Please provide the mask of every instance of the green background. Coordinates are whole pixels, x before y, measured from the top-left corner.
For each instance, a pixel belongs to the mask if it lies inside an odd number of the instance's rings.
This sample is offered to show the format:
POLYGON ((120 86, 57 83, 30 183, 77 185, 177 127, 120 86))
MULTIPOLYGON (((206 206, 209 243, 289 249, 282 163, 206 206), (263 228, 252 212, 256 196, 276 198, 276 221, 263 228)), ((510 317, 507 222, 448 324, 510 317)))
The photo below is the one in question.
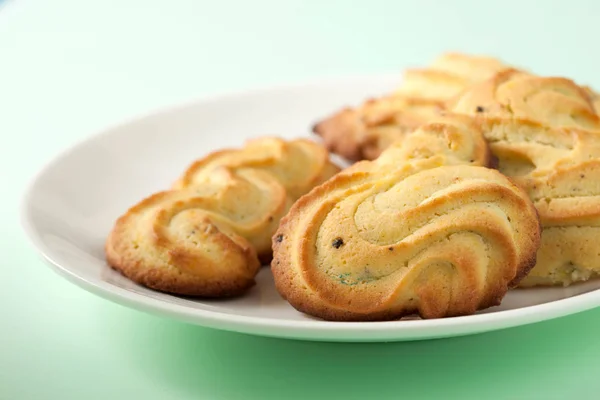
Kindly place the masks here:
POLYGON ((406 66, 426 64, 442 51, 453 50, 491 54, 544 74, 562 74, 600 88, 600 58, 598 48, 600 5, 593 1, 405 1, 141 1, 10 1, 0 6, 0 169, 2 176, 0 240, 0 399, 248 399, 317 398, 600 399, 600 309, 551 321, 491 333, 445 340, 382 344, 332 344, 269 339, 207 329, 155 317, 105 301, 61 279, 43 264, 25 239, 19 226, 18 205, 26 183, 56 152, 106 126, 135 114, 190 98, 255 87, 343 75, 399 71, 406 66))

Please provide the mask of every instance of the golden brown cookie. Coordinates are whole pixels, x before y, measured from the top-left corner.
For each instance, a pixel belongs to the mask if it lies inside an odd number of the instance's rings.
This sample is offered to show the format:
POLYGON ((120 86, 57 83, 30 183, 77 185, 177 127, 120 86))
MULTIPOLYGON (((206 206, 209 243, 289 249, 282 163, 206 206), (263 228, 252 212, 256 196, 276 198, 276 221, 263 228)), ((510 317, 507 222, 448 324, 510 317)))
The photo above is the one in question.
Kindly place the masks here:
POLYGON ((439 56, 428 68, 410 69, 405 71, 402 84, 395 94, 407 97, 439 101, 443 101, 451 99, 472 85, 487 79, 499 72, 511 68, 499 60, 491 57, 470 55, 459 53, 446 53, 439 56))
POLYGON ((526 190, 538 210, 543 227, 542 240, 535 267, 522 282, 522 286, 568 284, 586 280, 600 273, 600 254, 597 243, 600 233, 600 120, 595 111, 588 91, 566 78, 539 77, 516 71, 506 71, 487 81, 474 86, 449 105, 456 112, 472 116, 478 122, 490 144, 492 150, 499 160, 499 169, 526 190))
POLYGON ((366 159, 373 160, 394 141, 403 137, 407 132, 411 132, 419 126, 437 117, 444 106, 444 102, 456 95, 472 84, 490 77, 495 73, 508 67, 498 60, 487 57, 473 56, 455 53, 447 53, 435 60, 430 67, 423 69, 413 69, 405 71, 402 85, 395 94, 369 100, 358 108, 346 108, 316 124, 313 128, 314 132, 321 137, 329 150, 351 161, 366 159))
POLYGON ((330 151, 352 161, 357 161, 365 159, 371 160, 377 158, 386 147, 407 133, 413 131, 422 124, 435 118, 443 108, 443 103, 435 101, 397 96, 390 96, 382 98, 369 100, 359 108, 347 108, 320 122, 313 127, 313 131, 322 138, 325 145, 330 151))
POLYGON ((277 138, 265 138, 251 141, 242 149, 232 149, 216 152, 194 163, 176 183, 173 189, 153 195, 134 206, 118 219, 106 243, 106 255, 109 264, 134 281, 157 290, 185 295, 220 297, 239 294, 254 284, 254 278, 261 264, 259 259, 269 260, 272 252, 270 240, 280 220, 297 198, 336 173, 339 169, 329 161, 328 153, 322 146, 308 140, 285 141, 277 138))
POLYGON ((489 164, 490 156, 481 132, 467 117, 445 116, 425 125, 391 146, 376 161, 362 161, 343 171, 298 200, 285 217, 273 238, 274 256, 271 265, 277 289, 292 306, 305 313, 329 320, 352 321, 395 319, 416 313, 425 318, 465 315, 499 303, 509 288, 517 284, 533 265, 539 243, 540 227, 536 212, 526 193, 497 171, 480 166, 489 164))

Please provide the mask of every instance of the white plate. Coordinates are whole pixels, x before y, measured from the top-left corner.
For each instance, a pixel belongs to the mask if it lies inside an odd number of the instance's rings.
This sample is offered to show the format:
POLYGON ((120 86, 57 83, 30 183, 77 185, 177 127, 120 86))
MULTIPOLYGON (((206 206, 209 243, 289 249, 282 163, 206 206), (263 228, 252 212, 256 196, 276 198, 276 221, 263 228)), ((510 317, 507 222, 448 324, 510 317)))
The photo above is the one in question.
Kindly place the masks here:
POLYGON ((191 161, 219 148, 242 145, 245 139, 265 135, 277 135, 285 137, 311 136, 310 127, 317 119, 342 106, 359 102, 365 97, 388 91, 399 84, 398 75, 347 79, 237 94, 200 101, 155 113, 124 124, 84 141, 62 154, 41 171, 33 181, 24 198, 22 216, 24 229, 37 249, 55 270, 72 282, 103 297, 134 308, 210 327, 268 336, 331 341, 382 341, 422 339, 470 334, 526 324, 574 313, 600 305, 600 280, 567 288, 521 289, 510 292, 501 305, 472 316, 432 320, 406 320, 387 322, 353 323, 327 322, 308 317, 296 311, 277 295, 269 269, 264 267, 258 277, 258 283, 245 297, 229 300, 196 300, 159 293, 134 284, 111 269, 105 263, 103 249, 104 241, 115 219, 131 205, 152 192, 167 188, 191 161))

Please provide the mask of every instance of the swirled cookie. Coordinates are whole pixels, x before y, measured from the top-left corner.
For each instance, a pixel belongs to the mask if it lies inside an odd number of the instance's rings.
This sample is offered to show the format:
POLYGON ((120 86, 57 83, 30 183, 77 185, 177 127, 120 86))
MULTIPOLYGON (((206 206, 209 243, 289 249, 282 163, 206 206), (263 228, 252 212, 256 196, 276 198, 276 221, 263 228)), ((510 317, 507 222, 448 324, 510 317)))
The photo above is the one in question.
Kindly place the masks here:
POLYGON ((539 213, 543 228, 541 247, 538 253, 536 266, 522 282, 522 286, 569 284, 573 282, 586 280, 600 273, 600 256, 597 241, 600 236, 600 120, 594 109, 589 93, 569 79, 559 78, 539 77, 516 71, 506 71, 485 82, 474 86, 449 105, 456 112, 472 116, 479 123, 495 155, 499 158, 499 170, 509 176, 528 192, 539 213))
POLYGON ((313 131, 322 138, 325 145, 330 151, 352 161, 357 161, 365 159, 371 160, 377 158, 383 150, 393 142, 398 140, 424 123, 435 118, 443 108, 443 102, 398 96, 387 96, 382 98, 368 100, 365 104, 357 108, 346 108, 330 117, 318 123, 313 127, 313 131))
POLYGON ((273 238, 274 256, 271 265, 277 289, 290 304, 300 311, 329 320, 388 320, 416 313, 425 319, 470 314, 480 309, 499 304, 508 289, 517 284, 533 265, 539 243, 540 227, 536 212, 526 193, 498 171, 481 166, 491 162, 482 133, 466 117, 446 116, 424 125, 401 141, 393 143, 377 160, 356 163, 299 199, 285 217, 273 238))
POLYGON ((487 79, 499 72, 511 68, 499 60, 491 57, 470 55, 458 53, 446 53, 439 56, 428 68, 409 69, 404 72, 404 78, 401 85, 396 94, 408 97, 438 101, 445 101, 451 99, 472 85, 487 79))
POLYGON ((313 126, 313 131, 320 136, 329 150, 350 160, 374 159, 393 142, 424 123, 436 118, 444 107, 444 102, 456 95, 472 84, 491 77, 494 73, 509 68, 498 60, 487 57, 472 56, 454 53, 441 55, 429 68, 407 70, 404 74, 403 84, 396 93, 375 99, 370 99, 360 107, 343 109, 313 126))
POLYGON ((259 260, 269 260, 272 252, 270 240, 280 220, 297 198, 336 173, 339 169, 329 161, 328 152, 321 146, 308 140, 285 141, 277 138, 265 138, 248 142, 244 148, 218 151, 194 163, 175 184, 173 189, 155 194, 137 204, 120 217, 109 236, 105 246, 108 263, 134 281, 154 289, 178 294, 213 297, 229 296, 239 294, 254 284, 254 278, 261 264, 259 260))

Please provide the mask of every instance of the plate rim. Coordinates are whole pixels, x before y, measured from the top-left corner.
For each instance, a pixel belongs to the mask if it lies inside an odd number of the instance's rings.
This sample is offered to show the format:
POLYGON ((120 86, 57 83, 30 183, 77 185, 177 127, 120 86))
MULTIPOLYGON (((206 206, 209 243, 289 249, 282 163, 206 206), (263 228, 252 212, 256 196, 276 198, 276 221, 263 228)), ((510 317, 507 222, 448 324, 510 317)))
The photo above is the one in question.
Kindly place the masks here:
POLYGON ((311 80, 311 81, 226 92, 193 98, 167 105, 160 106, 129 116, 86 135, 49 158, 29 180, 21 197, 19 212, 20 224, 30 244, 52 270, 62 277, 83 289, 109 301, 152 314, 156 314, 206 327, 255 335, 304 340, 364 342, 421 340, 474 334, 530 324, 574 314, 595 308, 600 306, 600 288, 567 298, 519 308, 482 314, 426 320, 405 320, 366 322, 344 322, 313 320, 281 320, 274 318, 230 314, 209 310, 192 308, 136 293, 101 280, 88 280, 55 260, 52 255, 52 251, 44 242, 31 214, 32 197, 36 188, 46 173, 67 156, 92 142, 102 140, 104 136, 118 135, 118 130, 146 119, 178 112, 189 107, 201 107, 205 104, 223 101, 229 99, 268 93, 302 89, 309 87, 347 83, 354 83, 358 80, 370 81, 397 78, 397 74, 368 74, 311 80))

